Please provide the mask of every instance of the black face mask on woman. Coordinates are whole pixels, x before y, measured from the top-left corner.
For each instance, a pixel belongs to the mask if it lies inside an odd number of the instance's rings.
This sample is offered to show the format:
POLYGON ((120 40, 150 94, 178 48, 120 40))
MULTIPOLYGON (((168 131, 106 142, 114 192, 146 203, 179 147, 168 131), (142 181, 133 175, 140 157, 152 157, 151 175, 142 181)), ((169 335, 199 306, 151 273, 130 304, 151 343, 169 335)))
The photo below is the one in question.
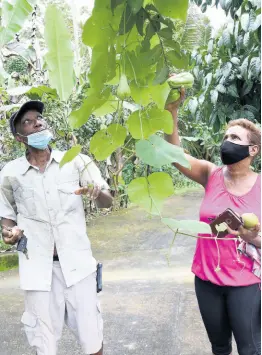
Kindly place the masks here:
POLYGON ((250 156, 249 151, 249 146, 252 146, 250 145, 242 145, 230 142, 231 141, 224 141, 221 146, 220 151, 221 159, 224 165, 229 165, 237 163, 241 161, 250 156))

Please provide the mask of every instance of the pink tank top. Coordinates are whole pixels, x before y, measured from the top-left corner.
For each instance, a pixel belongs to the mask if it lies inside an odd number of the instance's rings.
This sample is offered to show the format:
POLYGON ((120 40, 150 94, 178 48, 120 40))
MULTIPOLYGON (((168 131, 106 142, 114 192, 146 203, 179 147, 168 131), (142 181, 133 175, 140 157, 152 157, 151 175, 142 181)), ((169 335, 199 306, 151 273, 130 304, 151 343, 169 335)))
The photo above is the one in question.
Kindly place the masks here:
MULTIPOLYGON (((223 286, 245 286, 260 283, 260 279, 252 273, 253 261, 248 257, 237 252, 238 241, 230 240, 217 239, 217 244, 215 240, 207 239, 198 239, 192 267, 192 272, 202 280, 209 281, 215 284, 223 286), (220 271, 216 271, 220 255, 220 271), (217 245, 219 249, 218 253, 217 245)), ((228 192, 224 183, 223 168, 217 168, 211 175, 209 179, 205 191, 205 195, 200 210, 200 220, 206 223, 210 223, 210 219, 214 218, 229 208, 240 214, 253 212, 258 216, 261 223, 261 181, 259 175, 255 184, 251 190, 243 196, 235 196, 228 192)), ((235 237, 231 235, 226 235, 227 238, 235 237)))

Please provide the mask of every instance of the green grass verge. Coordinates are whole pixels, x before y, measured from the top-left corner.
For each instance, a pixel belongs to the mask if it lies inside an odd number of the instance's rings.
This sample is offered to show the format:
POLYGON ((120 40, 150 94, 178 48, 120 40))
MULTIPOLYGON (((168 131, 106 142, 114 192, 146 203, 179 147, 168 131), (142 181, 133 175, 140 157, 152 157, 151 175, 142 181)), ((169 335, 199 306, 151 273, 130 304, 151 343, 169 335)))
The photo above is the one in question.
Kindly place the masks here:
POLYGON ((0 257, 0 272, 10 270, 18 267, 18 257, 17 253, 9 253, 11 254, 5 253, 7 254, 1 254, 0 257))

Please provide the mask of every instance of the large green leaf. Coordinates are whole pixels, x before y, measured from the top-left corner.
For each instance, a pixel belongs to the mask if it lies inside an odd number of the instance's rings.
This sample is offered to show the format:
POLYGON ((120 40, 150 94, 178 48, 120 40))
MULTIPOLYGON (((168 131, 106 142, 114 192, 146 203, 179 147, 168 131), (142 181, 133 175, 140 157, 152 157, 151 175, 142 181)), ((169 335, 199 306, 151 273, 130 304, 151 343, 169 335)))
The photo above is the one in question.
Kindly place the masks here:
POLYGON ((212 234, 211 229, 209 225, 203 222, 196 221, 192 220, 177 220, 170 218, 162 218, 162 223, 163 223, 174 231, 178 230, 178 231, 182 230, 187 231, 194 234, 200 233, 201 234, 212 234))
POLYGON ((154 5, 155 5, 158 10, 162 15, 176 19, 180 19, 186 22, 189 0, 153 0, 154 5))
POLYGON ((102 2, 96 1, 92 13, 91 17, 89 17, 84 26, 82 36, 83 43, 88 46, 93 47, 104 43, 113 40, 116 35, 116 31, 114 28, 114 22, 117 17, 119 18, 119 11, 122 11, 122 6, 119 6, 115 11, 115 17, 107 1, 102 2))
POLYGON ((101 161, 106 159, 119 147, 123 145, 127 134, 125 128, 119 124, 111 124, 108 128, 99 131, 91 138, 90 145, 90 149, 91 153, 95 156, 96 160, 101 161))
POLYGON ((136 22, 136 18, 134 13, 132 10, 131 6, 128 4, 127 4, 124 9, 122 15, 122 16, 119 27, 119 34, 122 35, 126 34, 127 33, 132 29, 136 22))
POLYGON ((107 89, 101 92, 97 91, 91 91, 89 92, 89 96, 85 99, 81 107, 77 110, 72 112, 69 117, 69 123, 72 128, 79 128, 88 121, 89 118, 92 113, 106 103, 110 97, 110 88, 107 88, 107 89))
POLYGON ((55 99, 57 98, 57 94, 56 90, 46 86, 40 86, 36 87, 33 87, 28 91, 25 93, 31 100, 41 100, 45 94, 46 95, 51 99, 55 99))
POLYGON ((127 122, 128 127, 131 134, 135 139, 145 139, 158 131, 163 130, 165 133, 170 134, 173 132, 173 121, 170 113, 164 110, 161 110, 155 107, 151 107, 150 109, 145 110, 141 111, 141 110, 135 112, 131 114, 127 122))
POLYGON ((12 40, 14 38, 15 34, 19 32, 23 26, 24 23, 28 16, 32 11, 33 9, 31 5, 35 2, 32 0, 29 1, 25 0, 18 0, 12 1, 3 0, 2 5, 2 14, 1 12, 2 24, 1 22, 2 27, 0 31, 0 47, 12 40))
POLYGON ((65 153, 61 161, 60 162, 59 167, 61 168, 67 163, 71 161, 81 152, 82 146, 80 145, 75 145, 65 153))
POLYGON ((90 71, 89 76, 90 83, 92 88, 94 88, 98 90, 101 90, 104 84, 107 80, 108 70, 108 47, 107 43, 104 43, 100 45, 96 45, 93 49, 92 54, 92 59, 90 71))
POLYGON ((157 172, 152 174, 147 177, 142 177, 135 179, 129 184, 128 189, 128 195, 131 201, 145 209, 149 213, 158 215, 161 210, 165 199, 171 196, 174 192, 174 188, 172 178, 166 173, 161 172, 157 172))
POLYGON ((153 81, 154 86, 155 85, 159 84, 163 84, 168 79, 169 73, 169 68, 166 63, 162 55, 159 60, 156 69, 156 75, 153 81))
POLYGON ((98 117, 104 116, 108 114, 112 113, 116 111, 118 106, 118 102, 113 95, 110 95, 108 99, 102 106, 97 108, 96 110, 92 113, 98 117))
POLYGON ((57 90, 59 96, 64 102, 68 99, 74 86, 74 78, 73 67, 74 55, 71 46, 70 35, 61 11, 55 5, 49 5, 47 8, 45 18, 45 39, 48 51, 45 57, 49 74, 50 85, 57 90))
POLYGON ((156 103, 159 108, 162 109, 165 107, 165 103, 167 98, 170 91, 170 86, 166 83, 165 83, 161 85, 153 85, 152 81, 151 80, 147 83, 149 84, 141 85, 137 84, 134 80, 130 85, 131 91, 131 95, 135 102, 141 105, 146 106, 151 102, 152 102, 156 103))
POLYGON ((141 140, 136 143, 136 153, 139 158, 145 163, 152 166, 159 168, 162 166, 173 163, 178 163, 186 168, 190 168, 190 165, 188 161, 185 156, 183 149, 177 146, 175 146, 167 142, 162 138, 156 135, 152 135, 148 140, 141 140))
POLYGON ((176 50, 172 50, 166 53, 167 57, 170 64, 178 69, 187 69, 189 64, 189 59, 188 55, 185 54, 176 50))

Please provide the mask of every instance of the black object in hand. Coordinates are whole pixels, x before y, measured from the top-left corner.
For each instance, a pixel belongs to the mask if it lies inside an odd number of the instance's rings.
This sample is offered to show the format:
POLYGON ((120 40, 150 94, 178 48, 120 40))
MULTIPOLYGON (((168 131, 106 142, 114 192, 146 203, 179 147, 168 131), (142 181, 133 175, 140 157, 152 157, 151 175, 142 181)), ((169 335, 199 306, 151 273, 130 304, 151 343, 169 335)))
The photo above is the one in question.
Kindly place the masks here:
POLYGON ((97 274, 96 278, 97 284, 97 293, 101 292, 102 290, 102 267, 103 267, 102 263, 98 263, 97 266, 97 274))
POLYGON ((28 258, 27 243, 27 237, 23 234, 19 241, 18 242, 17 247, 17 251, 24 253, 27 259, 30 259, 28 258))

